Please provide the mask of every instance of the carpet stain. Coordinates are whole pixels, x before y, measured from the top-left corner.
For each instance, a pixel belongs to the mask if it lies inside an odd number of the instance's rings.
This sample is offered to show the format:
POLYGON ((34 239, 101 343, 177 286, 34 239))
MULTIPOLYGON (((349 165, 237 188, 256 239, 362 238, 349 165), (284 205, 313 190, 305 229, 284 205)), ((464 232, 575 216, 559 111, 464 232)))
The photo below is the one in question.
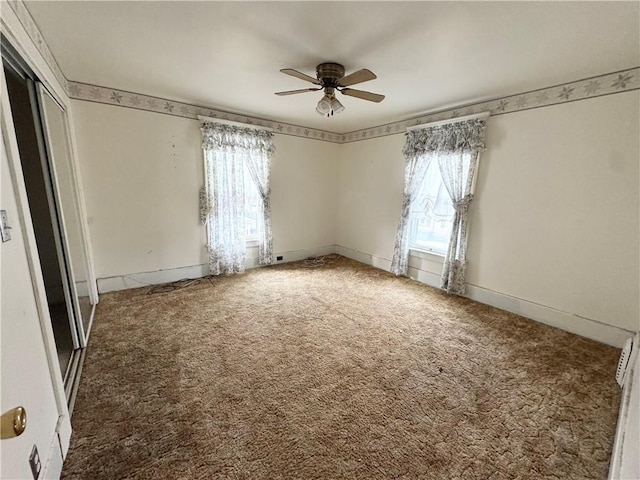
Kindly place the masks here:
POLYGON ((214 277, 186 283, 182 288, 150 287, 101 295, 74 412, 71 447, 64 468, 63 479, 602 479, 607 475, 621 394, 614 377, 619 351, 611 347, 393 275, 339 256, 312 269, 304 261, 256 269, 239 276, 214 277))

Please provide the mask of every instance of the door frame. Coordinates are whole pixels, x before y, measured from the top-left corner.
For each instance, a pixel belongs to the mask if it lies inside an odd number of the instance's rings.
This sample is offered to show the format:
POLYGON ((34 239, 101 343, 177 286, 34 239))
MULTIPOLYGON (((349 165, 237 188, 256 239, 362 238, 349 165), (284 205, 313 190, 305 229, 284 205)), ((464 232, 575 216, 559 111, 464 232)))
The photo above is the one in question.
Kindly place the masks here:
MULTIPOLYGON (((52 96, 66 110, 70 142, 71 166, 80 216, 81 235, 87 263, 90 299, 94 305, 91 315, 92 323, 96 305, 99 300, 94 261, 91 244, 84 193, 80 179, 81 172, 78 164, 77 143, 73 115, 67 90, 67 80, 64 76, 37 26, 21 0, 3 4, 0 20, 0 31, 6 44, 10 45, 20 58, 46 88, 52 96)), ((26 193, 10 106, 6 88, 2 88, 0 124, 0 140, 4 145, 7 155, 12 184, 15 189, 17 212, 23 223, 22 228, 34 295, 37 307, 42 338, 59 416, 56 428, 57 434, 49 452, 42 452, 43 456, 52 459, 55 449, 59 449, 64 460, 68 451, 71 433, 70 412, 73 404, 74 394, 69 405, 65 392, 44 287, 26 193)), ((53 461, 49 472, 55 475, 56 467, 53 461)), ((4 70, 0 79, 0 87, 5 84, 4 70)), ((50 463, 45 462, 45 474, 50 463)), ((89 332, 85 333, 85 342, 89 332)))
MULTIPOLYGON (((0 74, 1 100, 1 113, 0 118, 1 140, 5 146, 11 178, 11 182, 15 192, 18 214, 22 220, 21 224, 32 287, 38 313, 38 318, 55 398, 58 415, 56 431, 63 458, 69 449, 71 433, 70 417, 64 387, 62 373, 60 369, 44 284, 27 197, 13 121, 3 68, 0 74)), ((45 468, 46 469, 50 459, 55 452, 53 448, 47 454, 45 468)))
POLYGON ((22 11, 25 7, 19 1, 15 6, 7 3, 0 18, 0 31, 7 42, 24 63, 33 73, 55 101, 60 105, 67 115, 68 137, 70 152, 70 167, 75 190, 75 198, 80 218, 80 236, 86 259, 87 265, 88 284, 89 296, 93 305, 89 326, 81 342, 82 346, 86 345, 91 329, 95 312, 95 306, 99 301, 99 295, 93 255, 90 247, 92 243, 87 221, 87 214, 84 191, 81 180, 81 172, 78 162, 78 151, 73 112, 70 106, 70 99, 67 93, 67 81, 59 68, 55 72, 56 62, 44 41, 36 44, 32 36, 40 37, 37 25, 30 25, 32 20, 29 14, 22 11), (36 29, 32 34, 28 31, 36 29))

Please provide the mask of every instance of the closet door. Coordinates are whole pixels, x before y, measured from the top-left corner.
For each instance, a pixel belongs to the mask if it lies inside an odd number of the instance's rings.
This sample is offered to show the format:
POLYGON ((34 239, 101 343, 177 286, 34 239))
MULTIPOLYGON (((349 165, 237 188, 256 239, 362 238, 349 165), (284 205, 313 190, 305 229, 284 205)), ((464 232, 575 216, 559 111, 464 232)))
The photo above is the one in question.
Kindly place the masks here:
MULTIPOLYGON (((3 415, 0 449, 0 478, 14 479, 43 478, 59 478, 64 457, 68 450, 71 433, 71 426, 53 327, 49 314, 47 297, 27 191, 17 133, 23 129, 23 125, 16 128, 13 118, 19 114, 21 123, 34 125, 31 105, 26 84, 18 82, 24 90, 24 95, 18 98, 25 101, 15 113, 10 100, 10 89, 15 93, 16 84, 9 88, 3 67, 0 71, 0 113, 2 128, 0 154, 0 207, 6 214, 6 220, 10 230, 3 232, 0 248, 0 366, 0 411, 3 415)), ((31 144, 31 151, 24 152, 39 164, 38 146, 31 144)), ((41 205, 44 214, 49 214, 46 205, 41 205)))
POLYGON ((11 116, 23 178, 29 206, 28 210, 36 241, 39 265, 43 280, 50 320, 53 328, 61 372, 66 384, 74 362, 74 352, 79 346, 76 324, 67 274, 67 264, 65 260, 60 230, 59 218, 54 200, 51 178, 37 100, 36 88, 32 80, 18 62, 3 49, 3 71, 6 80, 5 91, 9 106, 6 110, 11 116))
POLYGON ((95 284, 91 279, 88 261, 86 240, 82 226, 77 189, 78 182, 72 159, 67 114, 60 104, 52 97, 42 84, 37 83, 38 97, 52 179, 60 221, 72 300, 80 346, 86 346, 91 327, 93 307, 97 301, 97 293, 95 284))

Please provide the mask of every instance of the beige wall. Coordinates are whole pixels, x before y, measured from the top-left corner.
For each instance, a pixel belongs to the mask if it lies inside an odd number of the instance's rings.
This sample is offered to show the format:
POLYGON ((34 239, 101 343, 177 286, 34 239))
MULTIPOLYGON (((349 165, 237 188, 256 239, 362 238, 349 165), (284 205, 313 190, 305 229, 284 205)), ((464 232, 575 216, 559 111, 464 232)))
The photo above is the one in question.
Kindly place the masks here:
MULTIPOLYGON (((198 192, 203 182, 201 135, 198 121, 137 110, 81 101, 73 101, 77 140, 90 229, 98 278, 128 275, 205 264, 207 260, 205 246, 205 229, 199 222, 198 192)), ((275 253, 286 252, 330 245, 334 243, 334 222, 337 193, 337 144, 280 135, 275 135, 276 153, 272 167, 272 217, 275 253)))
POLYGON ((488 149, 482 160, 472 221, 472 238, 469 245, 469 283, 630 330, 638 330, 639 262, 639 92, 621 94, 495 117, 490 121, 487 133, 488 149))
POLYGON ((337 182, 340 145, 326 142, 283 135, 275 135, 274 140, 276 151, 271 170, 272 206, 272 218, 274 242, 274 252, 285 252, 331 246, 335 243, 335 214, 337 206, 337 182))
MULTIPOLYGON (((469 285, 508 299, 514 310, 533 317, 519 302, 560 313, 570 322, 591 321, 628 330, 638 330, 639 158, 638 91, 625 93, 498 116, 488 119, 487 150, 482 156, 475 201, 471 213, 468 278, 469 285)), ((79 153, 98 279, 206 264, 204 229, 198 222, 198 190, 203 181, 199 123, 189 119, 81 101, 73 101, 79 153)), ((397 135, 340 145, 276 134, 276 154, 272 168, 274 252, 308 251, 338 244, 339 249, 367 257, 375 265, 387 269, 391 260, 402 196, 404 135, 397 135)), ((435 285, 443 262, 439 256, 412 257, 413 276, 435 285)))
POLYGON ((338 245, 390 260, 392 257, 403 192, 404 160, 401 152, 404 142, 404 135, 395 135, 342 145, 342 159, 339 170, 339 191, 336 242, 338 245))
MULTIPOLYGON (((468 260, 468 283, 504 295, 575 315, 606 324, 634 331, 638 329, 639 263, 639 95, 637 91, 492 117, 488 120, 487 149, 481 160, 475 203, 472 207, 468 260)), ((336 244, 387 260, 391 259, 402 195, 403 160, 401 153, 404 135, 397 135, 345 145, 340 170, 336 244)), ((437 274, 440 263, 435 256, 428 259, 413 259, 412 263, 437 274)))

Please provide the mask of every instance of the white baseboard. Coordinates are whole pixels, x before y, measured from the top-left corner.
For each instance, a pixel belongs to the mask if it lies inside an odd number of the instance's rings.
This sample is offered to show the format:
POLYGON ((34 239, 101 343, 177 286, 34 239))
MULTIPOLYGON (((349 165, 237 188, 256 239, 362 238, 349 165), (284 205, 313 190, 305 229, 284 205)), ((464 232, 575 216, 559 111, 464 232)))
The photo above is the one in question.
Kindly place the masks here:
POLYGON ((435 288, 440 288, 441 276, 437 274, 414 267, 409 266, 409 277, 414 280, 435 288))
MULTIPOLYGON (((99 294, 116 291, 168 283, 184 279, 200 278, 209 275, 209 268, 207 263, 197 265, 187 266, 148 272, 144 272, 101 278, 97 280, 99 294)), ((328 245, 319 247, 274 253, 274 259, 274 264, 285 263, 301 260, 312 257, 330 254, 335 252, 335 245, 328 245), (279 256, 283 256, 282 262, 275 259, 279 256)), ((261 267, 258 263, 257 247, 248 247, 247 252, 246 269, 261 267)))
POLYGON ((209 274, 208 264, 203 264, 149 272, 135 273, 104 278, 97 279, 98 291, 101 294, 116 291, 168 283, 184 279, 201 278, 209 274))
MULTIPOLYGON (((466 297, 479 302, 526 317, 539 322, 613 346, 621 348, 627 338, 633 336, 633 332, 587 318, 474 285, 467 284, 466 297)), ((208 264, 202 264, 158 271, 137 273, 98 279, 98 291, 101 293, 167 283, 183 279, 200 278, 208 275, 208 264)), ((351 259, 388 271, 390 270, 391 260, 338 245, 328 245, 319 247, 274 253, 274 264, 298 261, 306 258, 336 253, 351 259), (275 261, 276 256, 283 256, 283 261, 275 261)), ((410 278, 436 288, 440 286, 440 275, 410 265, 409 272, 410 278)), ((246 269, 259 267, 257 256, 257 247, 248 247, 246 269)))
POLYGON ((390 271, 391 265, 391 260, 379 257, 343 246, 335 245, 335 253, 351 259, 383 270, 390 271))
POLYGON ((590 339, 616 347, 621 348, 629 337, 633 336, 633 332, 578 315, 497 292, 473 285, 467 284, 466 297, 522 316, 590 339))
MULTIPOLYGON (((560 329, 616 347, 621 348, 626 340, 634 334, 630 331, 571 313, 563 311, 474 285, 467 284, 465 297, 560 329)), ((336 246, 336 253, 360 262, 388 271, 390 270, 391 261, 387 259, 341 246, 336 246)), ((417 281, 436 288, 440 287, 440 275, 411 266, 409 266, 409 277, 417 281)))
MULTIPOLYGON (((273 264, 285 263, 303 260, 308 258, 326 255, 335 253, 335 245, 328 245, 324 246, 316 247, 313 248, 288 251, 284 252, 274 253, 274 261, 273 264), (280 261, 275 260, 278 256, 282 256, 284 260, 280 261)), ((255 262, 255 266, 258 266, 256 257, 255 262)), ((256 256, 257 258, 257 251, 256 256)))

